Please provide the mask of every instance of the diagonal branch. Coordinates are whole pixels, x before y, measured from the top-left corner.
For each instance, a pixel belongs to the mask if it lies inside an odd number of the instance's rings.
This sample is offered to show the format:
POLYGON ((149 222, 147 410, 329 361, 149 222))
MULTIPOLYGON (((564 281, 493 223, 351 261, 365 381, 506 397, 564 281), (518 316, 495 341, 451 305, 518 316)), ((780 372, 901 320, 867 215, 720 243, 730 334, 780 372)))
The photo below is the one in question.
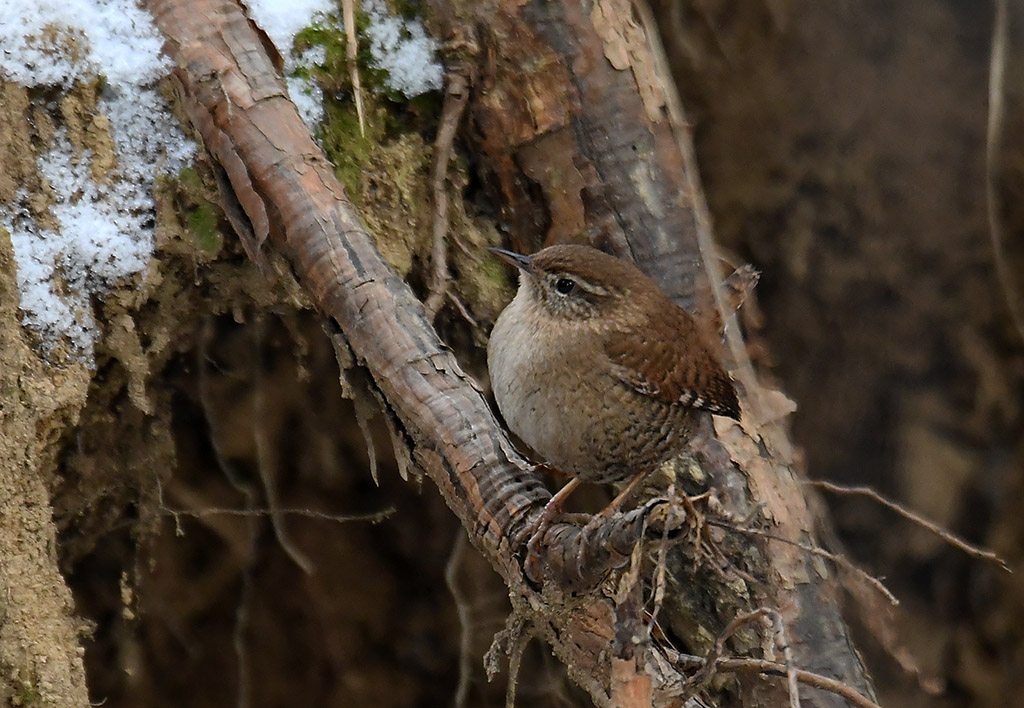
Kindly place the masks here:
MULTIPOLYGON (((526 583, 520 562, 529 531, 550 496, 530 465, 514 450, 477 387, 436 334, 409 287, 384 263, 322 152, 310 136, 241 9, 230 0, 149 0, 148 6, 168 40, 164 49, 177 64, 176 75, 184 108, 203 139, 208 153, 222 168, 251 233, 250 256, 269 246, 284 256, 319 309, 339 326, 358 365, 365 366, 385 403, 401 422, 415 460, 433 480, 471 538, 508 584, 514 607, 550 642, 576 682, 588 690, 598 703, 607 703, 608 667, 604 664, 614 633, 614 609, 609 599, 592 592, 568 608, 543 596, 526 583)), ((641 508, 592 534, 604 543, 640 525, 649 508, 641 508)), ((572 557, 591 558, 585 569, 590 574, 623 562, 614 552, 597 557, 581 552, 572 557)), ((586 536, 570 525, 556 524, 550 530, 574 539, 586 536)), ((679 684, 679 675, 656 679, 655 687, 679 684)))
MULTIPOLYGON (((527 537, 549 494, 529 465, 514 450, 477 387, 438 337, 410 288, 385 265, 327 161, 303 124, 240 7, 229 0, 146 0, 167 40, 166 51, 176 61, 183 107, 226 177, 251 257, 270 247, 286 258, 314 303, 343 333, 356 364, 366 369, 383 403, 398 419, 413 459, 434 482, 476 546, 506 581, 515 612, 531 625, 526 631, 542 636, 598 705, 608 705, 618 606, 606 594, 541 592, 525 578, 522 565, 527 537)), ((698 189, 667 120, 650 48, 627 0, 472 3, 431 1, 439 21, 453 36, 461 23, 481 28, 491 76, 473 115, 513 216, 513 238, 532 221, 530 200, 538 194, 549 200, 552 229, 598 234, 619 252, 633 251, 639 264, 655 274, 681 302, 693 300, 693 273, 699 258, 689 192, 698 189), (541 190, 522 188, 532 180, 541 190)), ((719 583, 688 575, 677 556, 669 583, 678 587, 662 617, 694 619, 702 604, 722 608, 767 599, 763 604, 779 607, 794 640, 796 660, 817 672, 835 674, 869 695, 871 690, 838 613, 834 591, 803 556, 734 541, 729 558, 759 580, 737 591, 735 576, 719 583)), ((796 542, 813 526, 788 456, 789 444, 781 425, 767 428, 731 426, 703 432, 694 457, 739 513, 750 513, 761 504, 781 532, 796 542)), ((615 518, 612 525, 586 533, 568 523, 549 528, 547 570, 585 590, 609 568, 622 567, 652 505, 615 518)), ((654 705, 678 705, 685 674, 654 646, 629 669, 650 678, 654 705)), ((829 696, 810 696, 806 705, 837 705, 829 696)), ((628 675, 616 675, 619 685, 641 685, 628 675)), ((744 698, 787 695, 760 691, 744 698)), ((654 538, 664 529, 648 524, 654 538)))

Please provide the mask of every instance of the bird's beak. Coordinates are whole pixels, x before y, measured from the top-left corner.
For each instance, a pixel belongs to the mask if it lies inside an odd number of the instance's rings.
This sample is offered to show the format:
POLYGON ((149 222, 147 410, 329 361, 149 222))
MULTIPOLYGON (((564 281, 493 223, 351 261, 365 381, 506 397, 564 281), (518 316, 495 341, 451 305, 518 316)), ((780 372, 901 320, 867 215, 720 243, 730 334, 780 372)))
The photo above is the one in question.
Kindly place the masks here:
POLYGON ((508 250, 492 247, 487 248, 495 254, 508 263, 527 273, 532 272, 532 258, 529 256, 518 254, 508 250))

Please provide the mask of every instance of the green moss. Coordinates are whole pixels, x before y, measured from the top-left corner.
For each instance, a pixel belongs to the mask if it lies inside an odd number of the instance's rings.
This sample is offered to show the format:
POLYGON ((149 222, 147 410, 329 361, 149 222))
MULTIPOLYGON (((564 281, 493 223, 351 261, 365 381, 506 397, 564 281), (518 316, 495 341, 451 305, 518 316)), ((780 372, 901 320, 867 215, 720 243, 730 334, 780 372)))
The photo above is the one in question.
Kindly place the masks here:
MULTIPOLYGON (((360 77, 364 124, 360 126, 351 79, 345 29, 333 18, 306 28, 295 37, 294 49, 298 54, 316 46, 324 48, 324 63, 295 72, 316 82, 324 90, 324 118, 316 133, 320 143, 334 167, 334 172, 362 216, 383 257, 400 274, 419 284, 423 278, 414 272, 428 264, 431 250, 432 202, 430 179, 433 149, 427 137, 435 134, 444 96, 441 91, 430 92, 410 99, 386 86, 387 73, 373 66, 366 32, 370 18, 360 11, 356 16, 358 46, 355 62, 360 77)), ((450 248, 449 265, 456 280, 455 291, 483 322, 492 321, 511 295, 513 287, 507 267, 483 249, 501 239, 490 224, 476 221, 465 213, 461 196, 467 181, 468 164, 458 156, 449 173, 450 234, 463 248, 450 248)), ((423 5, 416 0, 388 0, 392 12, 408 19, 422 16, 423 5)))
MULTIPOLYGON (((487 246, 500 244, 500 236, 489 223, 477 221, 462 216, 452 219, 452 230, 466 247, 466 251, 456 248, 451 250, 453 273, 457 274, 456 290, 465 302, 470 303, 476 318, 482 322, 492 322, 514 294, 513 277, 508 266, 486 250, 487 246)), ((486 342, 481 330, 479 342, 482 346, 486 342)))
POLYGON ((382 255, 395 270, 404 275, 409 273, 417 259, 423 261, 429 256, 432 215, 429 181, 431 158, 431 149, 418 134, 405 134, 379 145, 373 152, 365 169, 361 171, 353 194, 382 255))
POLYGON ((224 236, 219 227, 222 213, 213 201, 216 197, 215 191, 205 183, 201 174, 192 167, 187 167, 179 172, 174 192, 174 199, 178 206, 179 211, 183 213, 186 228, 194 244, 204 256, 215 257, 224 245, 224 236))
MULTIPOLYGON (((177 183, 178 189, 181 194, 195 202, 203 199, 207 189, 197 171, 191 167, 186 167, 178 173, 177 183)), ((162 175, 157 179, 163 179, 162 175)))
MULTIPOLYGON (((340 93, 343 100, 351 100, 352 89, 349 76, 349 60, 347 56, 347 38, 343 27, 332 20, 327 23, 316 23, 298 33, 294 40, 295 53, 300 53, 317 45, 325 49, 325 60, 321 66, 298 69, 293 74, 314 80, 322 87, 328 97, 337 97, 340 93)), ((387 85, 388 73, 374 66, 367 31, 371 20, 364 12, 358 11, 355 17, 357 44, 355 62, 363 92, 372 95, 375 100, 389 101, 397 107, 406 107, 417 113, 436 114, 439 92, 432 92, 410 99, 387 85)), ((392 2, 393 12, 408 20, 422 16, 422 8, 418 2, 392 2)))
POLYGON ((482 261, 480 267, 482 278, 493 285, 496 288, 504 290, 511 287, 511 282, 508 275, 508 268, 507 264, 496 256, 488 252, 488 254, 482 261))
POLYGON ((423 3, 417 0, 390 0, 389 5, 391 12, 407 21, 418 19, 422 19, 424 11, 423 3))
POLYGON ((320 139, 325 151, 333 164, 336 175, 351 196, 358 194, 359 181, 370 160, 372 154, 384 136, 384 132, 382 123, 386 122, 386 116, 381 115, 377 106, 366 105, 366 135, 362 133, 354 104, 345 104, 329 100, 325 105, 325 117, 320 129, 320 139))
POLYGON ((334 23, 317 23, 297 33, 294 46, 298 53, 315 46, 324 47, 325 59, 321 65, 295 72, 317 82, 324 92, 325 117, 318 131, 318 138, 335 167, 336 176, 353 197, 357 194, 360 175, 367 167, 373 152, 393 131, 389 114, 380 101, 376 88, 383 77, 369 66, 370 58, 365 32, 366 16, 359 12, 356 17, 360 48, 356 60, 361 82, 364 113, 364 127, 360 128, 355 102, 354 90, 351 83, 347 50, 347 40, 343 28, 334 23))
POLYGON ((317 23, 301 31, 295 36, 294 43, 295 51, 299 53, 316 46, 324 47, 325 59, 322 65, 297 71, 295 75, 303 75, 318 82, 328 95, 333 94, 348 82, 348 61, 346 57, 347 42, 343 30, 334 24, 317 23))
MULTIPOLYGON (((325 61, 319 66, 296 71, 295 75, 302 75, 317 81, 330 97, 341 91, 352 91, 349 76, 349 60, 347 56, 347 38, 343 27, 333 23, 316 23, 299 32, 294 39, 295 52, 299 53, 316 46, 323 47, 325 51, 325 61)), ((372 66, 372 58, 366 33, 369 21, 364 13, 360 12, 356 14, 357 52, 355 60, 363 90, 374 92, 385 91, 387 73, 372 66)))
POLYGON ((224 215, 218 204, 219 192, 210 173, 202 168, 206 163, 200 159, 196 164, 201 168, 186 167, 175 177, 157 176, 154 189, 157 205, 157 219, 164 234, 177 236, 176 241, 185 245, 188 250, 203 260, 216 258, 224 246, 225 238, 224 215))
POLYGON ((205 203, 199 205, 188 214, 186 224, 190 233, 199 249, 207 256, 214 257, 220 252, 224 242, 224 237, 218 227, 220 213, 211 204, 205 203))

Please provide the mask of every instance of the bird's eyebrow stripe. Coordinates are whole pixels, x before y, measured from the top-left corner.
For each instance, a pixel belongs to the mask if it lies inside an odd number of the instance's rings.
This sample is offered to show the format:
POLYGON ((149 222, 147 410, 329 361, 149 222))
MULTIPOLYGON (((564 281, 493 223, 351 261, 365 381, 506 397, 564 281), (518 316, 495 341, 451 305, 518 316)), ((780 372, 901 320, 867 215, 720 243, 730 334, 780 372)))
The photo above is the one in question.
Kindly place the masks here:
POLYGON ((548 276, 556 282, 561 279, 569 279, 576 283, 579 287, 586 291, 596 295, 607 295, 610 291, 602 286, 591 283, 574 274, 567 272, 555 272, 548 276))

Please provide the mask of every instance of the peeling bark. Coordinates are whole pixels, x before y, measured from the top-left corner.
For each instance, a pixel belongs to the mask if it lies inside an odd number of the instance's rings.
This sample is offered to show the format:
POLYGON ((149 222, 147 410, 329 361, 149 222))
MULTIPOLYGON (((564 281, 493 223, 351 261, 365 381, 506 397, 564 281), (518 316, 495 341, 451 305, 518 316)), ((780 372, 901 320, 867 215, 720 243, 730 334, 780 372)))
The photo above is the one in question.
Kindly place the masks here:
MULTIPOLYGON (((256 33, 237 5, 226 0, 151 0, 147 3, 168 39, 167 52, 175 60, 185 108, 214 159, 221 165, 241 209, 236 216, 252 256, 269 245, 285 257, 320 310, 338 324, 358 365, 367 369, 389 412, 397 418, 414 459, 432 479, 474 542, 505 580, 516 611, 527 617, 598 705, 609 705, 614 661, 614 684, 646 697, 649 679, 654 705, 677 705, 685 674, 656 646, 636 661, 614 649, 619 614, 629 606, 595 590, 569 602, 565 594, 540 591, 526 581, 522 567, 526 537, 549 493, 512 447, 476 385, 437 336, 408 286, 384 264, 324 156, 306 131, 256 33)), ((677 128, 667 118, 671 97, 660 84, 650 43, 627 2, 607 0, 586 11, 572 1, 453 5, 434 0, 435 15, 453 37, 481 31, 482 61, 471 105, 482 139, 481 148, 503 198, 519 247, 527 246, 542 226, 549 242, 580 234, 623 255, 631 255, 681 303, 693 305, 700 262, 692 183, 677 128)), ((755 587, 737 587, 736 579, 695 578, 678 554, 672 561, 670 587, 691 597, 666 604, 665 619, 685 639, 687 622, 713 634, 733 618, 706 613, 688 617, 688 609, 703 603, 729 615, 759 604, 777 608, 785 620, 798 665, 837 677, 869 695, 871 690, 839 614, 835 579, 821 572, 805 552, 783 544, 734 542, 729 547, 735 562, 756 578, 755 587)), ((777 536, 809 543, 813 522, 794 472, 791 451, 779 413, 706 432, 694 453, 731 509, 741 516, 761 504, 777 536)), ((786 697, 785 687, 757 680, 742 683, 743 702, 775 704, 786 697)), ((745 392, 754 409, 770 415, 774 398, 754 388, 745 392)), ((839 697, 808 691, 804 705, 842 705, 839 697)), ((558 524, 547 535, 569 536, 573 528, 558 524)))
MULTIPOLYGON (((630 256, 684 306, 694 305, 696 283, 703 277, 697 240, 697 214, 704 200, 683 150, 691 138, 670 120, 676 98, 667 78, 657 72, 658 39, 645 37, 639 13, 629 1, 497 3, 498 7, 434 0, 431 5, 450 33, 465 25, 479 28, 481 45, 491 49, 481 71, 479 91, 502 99, 472 101, 474 114, 485 135, 480 147, 507 195, 526 179, 537 179, 542 188, 514 207, 552 214, 545 242, 584 238, 630 256), (516 108, 541 106, 549 120, 536 120, 537 112, 516 108), (571 170, 578 176, 568 185, 555 179, 571 170), (559 226, 570 219, 556 216, 567 211, 573 213, 571 230, 559 226), (536 86, 548 86, 554 93, 535 97, 536 86), (574 210, 583 203, 582 216, 574 210)), ((756 544, 758 558, 735 548, 759 583, 741 593, 714 577, 702 578, 701 592, 714 596, 720 613, 704 613, 692 603, 670 604, 665 621, 683 636, 699 644, 698 634, 685 629, 706 621, 705 631, 723 627, 735 615, 759 603, 778 608, 787 622, 799 666, 843 679, 869 696, 871 687, 839 610, 840 587, 834 573, 796 546, 772 542, 756 544)), ((724 422, 695 452, 733 513, 742 519, 761 504, 772 533, 794 543, 814 543, 815 516, 809 510, 796 473, 792 446, 783 422, 791 404, 780 393, 762 390, 756 381, 743 381, 744 426, 724 422)), ((678 553, 674 554, 672 586, 692 592, 694 578, 678 553)), ((762 685, 748 687, 754 700, 786 700, 779 692, 762 685)), ((841 698, 813 691, 814 705, 843 705, 841 698)), ((533 235, 526 230, 514 234, 530 251, 533 235)))
POLYGON ((665 99, 644 32, 633 19, 629 1, 497 3, 431 1, 431 6, 449 34, 465 33, 467 27, 478 29, 485 56, 471 110, 483 137, 480 145, 503 195, 515 245, 523 251, 535 251, 541 234, 545 243, 572 240, 588 242, 634 260, 683 306, 695 305, 695 278, 702 269, 684 164, 667 116, 665 99))

